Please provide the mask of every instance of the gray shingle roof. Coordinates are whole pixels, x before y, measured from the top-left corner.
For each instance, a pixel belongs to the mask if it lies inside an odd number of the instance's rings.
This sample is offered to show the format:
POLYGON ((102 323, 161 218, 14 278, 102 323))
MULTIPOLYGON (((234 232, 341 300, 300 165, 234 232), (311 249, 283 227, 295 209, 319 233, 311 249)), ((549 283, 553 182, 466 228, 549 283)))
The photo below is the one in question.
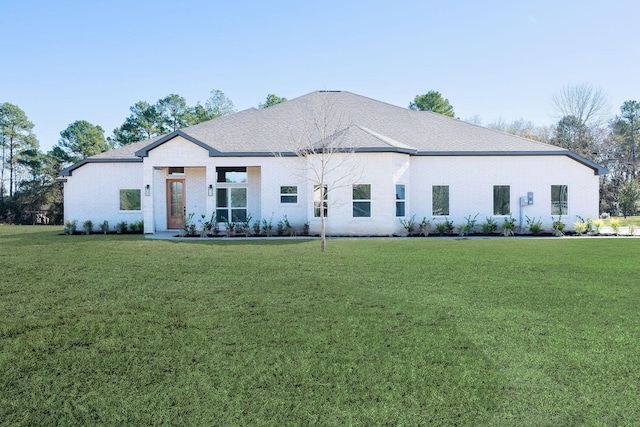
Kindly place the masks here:
POLYGON ((185 128, 175 133, 140 142, 97 155, 83 161, 134 161, 154 147, 179 134, 210 149, 211 154, 268 155, 274 152, 291 151, 291 147, 300 143, 316 143, 324 138, 322 133, 343 135, 342 147, 376 151, 399 151, 425 155, 486 154, 523 155, 527 154, 550 155, 567 155, 602 173, 606 171, 600 167, 562 148, 489 129, 435 113, 410 110, 344 91, 317 91, 262 110, 252 108, 185 128))

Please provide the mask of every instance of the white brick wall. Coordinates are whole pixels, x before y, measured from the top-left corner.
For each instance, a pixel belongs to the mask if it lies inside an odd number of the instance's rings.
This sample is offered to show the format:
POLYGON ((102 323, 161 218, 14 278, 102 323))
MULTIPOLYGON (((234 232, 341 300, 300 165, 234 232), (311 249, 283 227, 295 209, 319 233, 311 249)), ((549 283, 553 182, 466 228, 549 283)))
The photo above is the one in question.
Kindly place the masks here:
POLYGON ((120 189, 141 189, 141 196, 144 201, 144 190, 142 184, 142 163, 95 163, 85 165, 75 170, 64 185, 64 221, 77 220, 79 231, 84 221, 91 220, 96 228, 104 221, 108 221, 112 231, 118 222, 125 221, 129 224, 143 219, 142 211, 120 211, 120 189))
MULTIPOLYGON (((541 218, 544 228, 551 229, 551 185, 568 185, 569 213, 563 218, 570 229, 577 216, 596 218, 598 214, 598 178, 591 169, 563 156, 458 156, 424 157, 393 153, 359 153, 355 155, 337 155, 330 166, 341 166, 326 176, 326 183, 329 188, 329 212, 327 220, 327 233, 337 235, 388 235, 402 232, 401 224, 395 216, 395 184, 405 184, 407 193, 406 206, 407 217, 415 214, 418 223, 423 217, 432 218, 432 185, 448 185, 450 193, 450 219, 456 226, 464 224, 466 216, 478 214, 478 225, 493 214, 493 185, 509 185, 511 192, 511 215, 519 220, 519 197, 534 192, 534 204, 523 208, 523 216, 541 218), (371 184, 371 218, 352 218, 352 184, 371 184)), ((96 223, 108 220, 112 226, 123 220, 130 222, 145 219, 145 232, 166 230, 166 193, 167 167, 185 167, 187 214, 194 212, 196 222, 204 215, 207 220, 215 208, 215 196, 208 196, 207 189, 211 183, 215 188, 215 168, 221 166, 246 166, 248 173, 248 212, 255 221, 272 218, 274 227, 286 215, 291 223, 300 228, 306 222, 310 223, 312 232, 319 232, 319 218, 313 218, 313 191, 314 179, 309 169, 304 177, 304 160, 294 157, 280 159, 271 157, 229 157, 209 158, 208 151, 182 138, 178 137, 150 151, 143 163, 89 163, 75 170, 65 186, 65 220, 76 219, 80 222, 90 219, 96 223), (119 212, 119 188, 140 188, 143 201, 143 212, 119 212), (298 204, 280 204, 280 186, 298 186, 298 204), (144 186, 151 185, 151 196, 144 196, 144 186)))
POLYGON ((563 219, 568 229, 572 229, 577 216, 598 218, 599 188, 598 178, 592 170, 565 156, 489 156, 485 157, 412 157, 412 183, 409 191, 411 202, 409 211, 416 214, 416 218, 432 218, 432 185, 449 185, 450 211, 448 218, 458 225, 466 223, 464 217, 478 213, 478 223, 483 222, 486 217, 493 217, 493 185, 510 185, 511 216, 519 220, 519 198, 530 192, 534 192, 534 204, 523 208, 523 222, 526 222, 525 216, 541 218, 544 229, 551 230, 551 185, 568 185, 568 214, 563 219))

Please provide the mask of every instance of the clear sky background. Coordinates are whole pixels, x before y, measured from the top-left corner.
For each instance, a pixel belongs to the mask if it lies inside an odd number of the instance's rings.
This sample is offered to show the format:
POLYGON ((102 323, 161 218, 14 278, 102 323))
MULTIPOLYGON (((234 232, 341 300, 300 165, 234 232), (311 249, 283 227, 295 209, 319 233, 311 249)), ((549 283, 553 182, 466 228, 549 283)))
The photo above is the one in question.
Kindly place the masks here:
POLYGON ((316 90, 346 90, 406 108, 416 95, 436 90, 449 100, 461 120, 478 115, 485 124, 501 119, 508 121, 522 118, 543 126, 554 123, 551 96, 566 85, 587 83, 601 88, 608 98, 613 116, 626 99, 640 100, 640 2, 636 0, 530 1, 350 1, 346 0, 306 1, 140 1, 104 0, 86 1, 0 0, 0 101, 19 105, 33 123, 42 149, 47 151, 59 140, 59 133, 76 120, 86 120, 104 128, 106 137, 130 115, 129 107, 141 100, 153 103, 172 92, 185 97, 189 105, 204 103, 212 89, 222 90, 239 110, 257 106, 270 92, 291 99, 316 90))

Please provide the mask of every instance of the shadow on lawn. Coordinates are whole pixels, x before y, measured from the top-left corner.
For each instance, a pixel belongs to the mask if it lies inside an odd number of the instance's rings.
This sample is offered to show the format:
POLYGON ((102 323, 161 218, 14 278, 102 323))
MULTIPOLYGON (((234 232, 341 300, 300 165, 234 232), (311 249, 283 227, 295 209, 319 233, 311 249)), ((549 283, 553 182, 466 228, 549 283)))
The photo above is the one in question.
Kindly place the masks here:
POLYGON ((144 239, 142 234, 123 235, 109 234, 105 235, 101 234, 83 235, 79 234, 70 236, 64 234, 64 230, 62 226, 27 225, 25 226, 0 226, 0 247, 23 247, 34 246, 57 245, 64 245, 70 243, 108 241, 127 239, 127 241, 144 239))
POLYGON ((278 246, 295 245, 307 243, 316 239, 311 238, 281 239, 273 239, 267 238, 261 239, 235 239, 204 239, 192 240, 188 239, 172 240, 163 240, 159 239, 156 241, 161 241, 173 243, 184 243, 204 245, 211 246, 211 245, 218 246, 278 246))

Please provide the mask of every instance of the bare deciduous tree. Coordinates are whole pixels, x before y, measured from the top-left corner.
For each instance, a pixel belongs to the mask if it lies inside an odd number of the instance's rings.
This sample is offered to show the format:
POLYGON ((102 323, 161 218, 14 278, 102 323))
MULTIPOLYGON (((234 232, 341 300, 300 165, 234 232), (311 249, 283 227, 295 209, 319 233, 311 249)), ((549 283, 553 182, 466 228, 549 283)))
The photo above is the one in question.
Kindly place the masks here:
POLYGON ((570 116, 574 117, 582 124, 587 126, 599 124, 606 120, 609 113, 609 105, 606 97, 603 93, 601 89, 588 84, 582 84, 568 85, 552 96, 552 104, 555 110, 558 120, 570 116))
POLYGON ((297 156, 302 162, 294 166, 289 162, 285 161, 281 162, 289 171, 303 180, 313 184, 314 192, 314 215, 320 218, 321 251, 325 252, 326 244, 326 224, 325 219, 328 208, 334 203, 330 195, 335 189, 352 185, 361 174, 361 170, 354 158, 356 147, 350 146, 348 137, 355 127, 349 118, 332 103, 330 99, 326 99, 320 106, 308 112, 299 128, 290 129, 290 136, 284 147, 273 152, 274 156, 281 159, 286 157, 297 156))

